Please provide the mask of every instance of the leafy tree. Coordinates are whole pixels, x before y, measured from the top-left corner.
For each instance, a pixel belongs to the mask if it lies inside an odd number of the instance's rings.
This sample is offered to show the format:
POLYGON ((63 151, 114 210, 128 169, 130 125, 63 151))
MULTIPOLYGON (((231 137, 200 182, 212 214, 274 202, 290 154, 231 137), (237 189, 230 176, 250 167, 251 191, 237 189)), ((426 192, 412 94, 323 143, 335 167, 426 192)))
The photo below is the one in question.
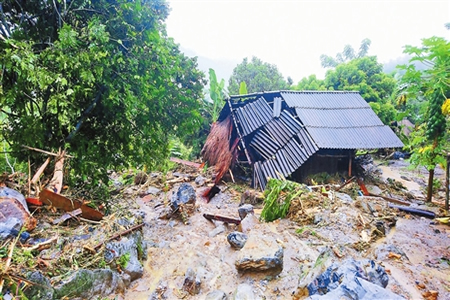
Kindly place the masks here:
POLYGON ((297 90, 310 90, 323 91, 327 90, 324 80, 317 79, 316 75, 310 75, 309 77, 305 77, 300 81, 299 81, 297 85, 291 87, 292 89, 297 90))
POLYGON ((324 54, 323 53, 320 57, 322 67, 327 68, 333 68, 342 63, 350 61, 359 58, 365 57, 367 54, 371 43, 370 39, 365 38, 361 43, 358 53, 355 53, 355 51, 351 45, 345 45, 343 52, 337 54, 335 58, 324 54))
MULTIPOLYGON (((235 67, 229 81, 229 87, 228 87, 230 94, 238 95, 241 82, 245 82, 246 84, 248 93, 287 89, 290 85, 286 82, 276 66, 268 63, 265 63, 257 57, 252 57, 250 63, 247 58, 244 58, 243 62, 235 67)), ((292 79, 290 81, 292 84, 292 79)))
POLYGON ((417 47, 408 45, 405 48, 404 52, 413 56, 408 65, 399 66, 399 68, 405 71, 401 81, 405 84, 404 93, 400 96, 404 103, 410 99, 424 98, 428 103, 428 109, 422 121, 422 125, 416 135, 410 146, 412 153, 411 162, 416 165, 423 165, 428 169, 429 173, 427 200, 431 202, 435 165, 444 161, 443 153, 446 146, 445 134, 448 134, 447 130, 447 126, 443 110, 444 102, 450 95, 450 79, 448 75, 450 68, 450 44, 446 39, 438 37, 433 37, 422 40, 422 46, 417 47), (413 63, 418 61, 429 66, 429 68, 424 70, 418 70, 413 63))
POLYGON ((164 22, 170 12, 165 0, 126 1, 122 0, 62 1, 38 1, 8 0, 3 2, 0 12, 0 53, 1 111, 8 117, 2 124, 2 134, 21 159, 28 155, 18 149, 23 144, 46 149, 64 148, 77 157, 71 161, 71 165, 78 175, 86 175, 96 178, 107 175, 105 170, 142 164, 152 167, 163 161, 168 155, 169 135, 182 137, 199 127, 201 120, 199 110, 204 82, 203 75, 197 68, 196 60, 184 56, 172 39, 167 37, 164 22))

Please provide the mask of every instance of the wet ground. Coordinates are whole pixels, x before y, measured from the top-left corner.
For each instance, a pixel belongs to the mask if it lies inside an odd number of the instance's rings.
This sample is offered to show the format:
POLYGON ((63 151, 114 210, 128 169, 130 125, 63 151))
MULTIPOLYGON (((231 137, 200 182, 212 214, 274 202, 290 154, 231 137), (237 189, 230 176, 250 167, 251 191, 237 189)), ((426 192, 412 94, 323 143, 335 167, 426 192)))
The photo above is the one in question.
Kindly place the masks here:
MULTIPOLYGON (((342 191, 352 196, 351 200, 342 200, 334 194, 326 201, 318 200, 318 207, 308 211, 313 217, 309 224, 296 222, 292 219, 284 219, 269 223, 259 223, 252 225, 250 235, 272 235, 284 249, 284 270, 276 277, 265 274, 242 274, 237 272, 234 264, 238 251, 231 247, 226 238, 229 232, 236 230, 236 226, 232 224, 225 226, 225 231, 213 236, 217 224, 205 219, 202 214, 207 213, 238 218, 237 210, 242 189, 220 185, 221 191, 209 204, 201 195, 205 187, 197 187, 197 206, 189 216, 189 224, 185 225, 181 218, 160 219, 161 213, 179 184, 176 184, 171 190, 154 197, 137 197, 136 203, 145 214, 144 234, 149 247, 144 276, 133 283, 124 295, 112 295, 110 299, 204 299, 209 292, 220 289, 231 299, 236 287, 241 283, 251 284, 258 299, 291 299, 300 281, 315 263, 320 253, 327 249, 333 249, 329 261, 341 261, 347 258, 371 258, 385 266, 390 278, 388 289, 408 299, 424 299, 425 292, 438 291, 438 299, 450 299, 450 226, 437 224, 432 220, 393 211, 387 207, 387 203, 379 199, 357 200, 350 190, 342 191), (194 269, 201 280, 201 289, 199 295, 191 295, 182 290, 187 268, 194 269), (373 227, 376 222, 382 222, 385 234, 374 235, 373 227), (365 201, 376 210, 368 210, 365 206, 365 201)), ((406 163, 395 161, 387 166, 380 166, 384 175, 402 182, 410 190, 421 190, 421 181, 427 175, 406 169, 406 163)), ((255 209, 258 218, 261 210, 255 209)), ((429 207, 435 211, 440 211, 435 207, 429 207)))

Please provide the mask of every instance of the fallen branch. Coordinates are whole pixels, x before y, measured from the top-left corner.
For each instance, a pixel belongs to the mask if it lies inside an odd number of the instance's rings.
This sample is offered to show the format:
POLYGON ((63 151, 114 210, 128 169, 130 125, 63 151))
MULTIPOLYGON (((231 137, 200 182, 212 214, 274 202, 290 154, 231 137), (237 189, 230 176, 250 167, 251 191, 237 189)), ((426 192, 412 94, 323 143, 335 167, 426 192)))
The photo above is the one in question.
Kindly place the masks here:
POLYGON ((105 243, 127 234, 136 230, 144 226, 144 223, 141 223, 128 229, 113 236, 105 241, 100 243, 93 247, 93 249, 97 250, 99 248, 105 243))
POLYGON ((18 235, 13 241, 10 246, 10 247, 7 259, 5 264, 0 275, 0 293, 3 289, 4 281, 4 275, 6 275, 10 266, 14 250, 17 243, 19 239, 20 235, 18 235))
POLYGON ((25 251, 31 251, 35 250, 40 249, 48 245, 53 243, 53 242, 57 241, 57 236, 51 238, 50 239, 40 243, 38 243, 30 247, 27 247, 21 248, 25 251))
MULTIPOLYGON (((31 147, 24 145, 21 146, 27 149, 42 153, 53 156, 58 157, 56 156, 60 156, 56 153, 55 153, 43 150, 36 148, 31 147)), ((68 158, 73 158, 74 156, 69 155, 65 154, 63 155, 68 158)))
POLYGON ((357 178, 354 176, 352 177, 345 182, 336 189, 335 191, 339 191, 340 190, 344 187, 350 183, 355 179, 357 178))
POLYGON ((390 202, 399 204, 403 205, 410 206, 410 203, 405 201, 400 200, 388 197, 380 195, 377 195, 372 193, 368 193, 369 196, 378 197, 382 198, 387 201, 390 202))

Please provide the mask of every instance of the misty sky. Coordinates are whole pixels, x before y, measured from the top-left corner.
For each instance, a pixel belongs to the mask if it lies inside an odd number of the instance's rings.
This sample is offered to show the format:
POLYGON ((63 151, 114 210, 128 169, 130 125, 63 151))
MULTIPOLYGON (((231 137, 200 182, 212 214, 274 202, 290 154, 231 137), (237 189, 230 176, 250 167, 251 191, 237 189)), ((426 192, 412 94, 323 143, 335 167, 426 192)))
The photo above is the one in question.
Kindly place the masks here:
POLYGON ((372 42, 368 55, 376 55, 382 64, 402 56, 403 46, 407 44, 419 46, 422 39, 435 35, 450 39, 450 31, 445 28, 444 24, 450 22, 450 0, 432 1, 394 1, 343 1, 299 0, 283 1, 245 0, 241 1, 227 0, 168 0, 172 11, 166 23, 169 36, 173 37, 187 55, 199 57, 201 69, 218 68, 218 77, 231 74, 232 69, 246 57, 256 56, 266 62, 276 65, 285 78, 290 75, 296 84, 303 77, 315 74, 320 78, 324 77, 325 70, 320 66, 320 54, 334 55, 341 52, 346 44, 351 44, 357 51, 362 40, 368 37, 372 42))

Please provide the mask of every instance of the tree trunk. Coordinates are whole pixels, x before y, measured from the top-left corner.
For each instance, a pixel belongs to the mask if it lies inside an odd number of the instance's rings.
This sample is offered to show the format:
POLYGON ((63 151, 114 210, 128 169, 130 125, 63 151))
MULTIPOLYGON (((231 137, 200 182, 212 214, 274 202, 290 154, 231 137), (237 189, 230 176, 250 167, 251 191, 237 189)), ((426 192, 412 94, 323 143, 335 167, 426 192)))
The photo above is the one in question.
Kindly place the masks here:
POLYGON ((427 192, 427 202, 431 202, 432 201, 433 183, 435 168, 434 168, 430 170, 429 171, 428 187, 427 192))
POLYGON ((449 208, 449 193, 450 185, 449 181, 450 173, 450 153, 448 153, 447 156, 446 174, 445 185, 446 196, 445 201, 445 208, 448 212, 449 208))

